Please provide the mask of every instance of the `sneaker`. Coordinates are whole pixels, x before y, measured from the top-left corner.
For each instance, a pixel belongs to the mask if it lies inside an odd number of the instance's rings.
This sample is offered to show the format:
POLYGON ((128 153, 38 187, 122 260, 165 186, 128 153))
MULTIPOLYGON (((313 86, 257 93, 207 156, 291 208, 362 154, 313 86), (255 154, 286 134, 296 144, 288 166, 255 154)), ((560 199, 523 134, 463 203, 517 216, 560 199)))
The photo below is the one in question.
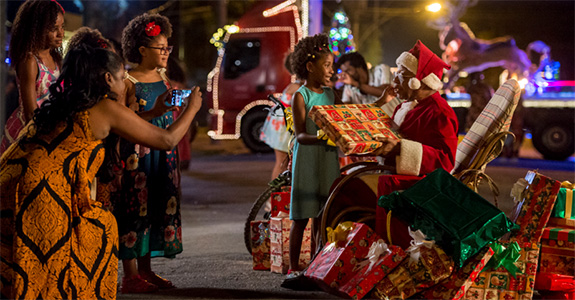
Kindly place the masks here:
POLYGON ((158 286, 147 281, 139 275, 128 277, 123 277, 122 282, 121 288, 121 292, 124 294, 149 293, 158 291, 158 286))
POLYGON ((281 287, 294 290, 303 291, 313 291, 320 290, 316 283, 310 279, 304 276, 304 271, 292 271, 290 270, 281 285, 281 287))
POLYGON ((149 282, 155 285, 160 289, 168 289, 175 288, 175 285, 170 281, 161 277, 153 272, 149 272, 151 273, 143 273, 139 275, 148 282, 149 282))

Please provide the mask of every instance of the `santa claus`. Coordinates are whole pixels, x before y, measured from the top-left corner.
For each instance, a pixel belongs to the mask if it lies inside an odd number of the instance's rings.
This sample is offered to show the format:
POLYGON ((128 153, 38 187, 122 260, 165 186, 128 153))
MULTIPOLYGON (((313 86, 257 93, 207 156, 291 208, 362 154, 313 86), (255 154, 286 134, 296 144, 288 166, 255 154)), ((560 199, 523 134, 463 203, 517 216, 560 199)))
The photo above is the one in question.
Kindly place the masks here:
POLYGON ((376 104, 385 103, 396 97, 404 101, 394 110, 393 119, 402 138, 398 140, 383 138, 378 139, 384 144, 372 154, 385 158, 385 165, 395 165, 397 174, 408 175, 421 175, 429 173, 438 168, 442 168, 449 172, 453 169, 458 139, 457 135, 458 125, 457 118, 453 110, 441 96, 438 91, 442 88, 443 84, 441 80, 443 69, 450 69, 450 66, 445 63, 425 46, 420 40, 409 52, 403 52, 396 60, 398 68, 391 86, 387 88, 381 98, 376 104))

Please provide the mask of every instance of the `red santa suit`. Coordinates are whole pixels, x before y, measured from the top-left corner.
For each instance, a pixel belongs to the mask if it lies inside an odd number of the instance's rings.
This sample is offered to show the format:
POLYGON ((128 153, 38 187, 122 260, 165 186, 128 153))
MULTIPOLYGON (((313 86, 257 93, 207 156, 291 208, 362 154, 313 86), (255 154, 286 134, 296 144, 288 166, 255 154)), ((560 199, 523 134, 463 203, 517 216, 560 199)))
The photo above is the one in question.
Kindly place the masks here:
MULTIPOLYGON (((396 158, 396 173, 403 175, 421 175, 429 173, 438 168, 442 168, 449 172, 453 169, 458 139, 457 134, 458 123, 454 111, 437 92, 422 100, 404 102, 396 108, 393 117, 394 121, 399 127, 399 132, 402 137, 400 153, 396 158)), ((437 91, 442 88, 443 84, 441 80, 443 69, 451 68, 424 45, 420 40, 409 52, 403 52, 396 60, 397 65, 404 67, 416 75, 408 81, 409 88, 416 90, 420 88, 422 82, 431 89, 437 91)))
POLYGON ((399 125, 399 132, 402 137, 400 155, 396 157, 396 173, 404 175, 416 175, 427 174, 438 168, 442 168, 448 171, 453 170, 458 139, 457 135, 458 123, 457 118, 453 110, 439 94, 435 93, 431 96, 419 101, 404 102, 397 107, 393 116, 395 123, 399 125))

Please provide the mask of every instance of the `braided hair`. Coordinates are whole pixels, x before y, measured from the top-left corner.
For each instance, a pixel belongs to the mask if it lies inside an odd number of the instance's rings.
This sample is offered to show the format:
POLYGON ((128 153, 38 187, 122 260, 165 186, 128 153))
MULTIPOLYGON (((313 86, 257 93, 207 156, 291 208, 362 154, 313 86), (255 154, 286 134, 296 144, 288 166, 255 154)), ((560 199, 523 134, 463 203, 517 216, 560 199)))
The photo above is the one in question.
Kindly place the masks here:
POLYGON ((50 96, 39 108, 35 110, 33 119, 36 127, 36 135, 48 134, 55 129, 57 124, 63 121, 70 122, 76 114, 92 107, 107 95, 110 99, 116 99, 118 95, 112 92, 105 78, 107 72, 114 74, 123 68, 123 61, 118 55, 111 51, 99 48, 93 48, 87 45, 81 45, 69 51, 64 60, 61 73, 57 80, 49 88, 50 96))
POLYGON ((139 48, 143 46, 145 47, 151 44, 157 34, 151 36, 147 31, 152 23, 160 28, 159 33, 167 38, 170 38, 172 34, 172 25, 167 17, 156 14, 149 14, 145 13, 133 19, 132 19, 124 29, 122 33, 122 37, 121 42, 123 50, 124 58, 131 63, 141 63, 142 59, 139 48))
MULTIPOLYGON (((29 53, 36 54, 45 47, 48 33, 52 30, 57 20, 58 14, 65 14, 62 7, 57 1, 43 0, 28 0, 22 4, 19 8, 13 23, 9 51, 9 55, 17 70, 19 64, 23 63, 29 53)), ((50 50, 50 54, 58 66, 62 64, 62 47, 50 50)))
POLYGON ((315 62, 323 55, 330 53, 329 44, 329 37, 325 34, 317 34, 313 36, 301 39, 295 47, 294 51, 291 57, 291 64, 292 70, 297 77, 303 79, 307 79, 309 73, 306 67, 307 62, 315 62))

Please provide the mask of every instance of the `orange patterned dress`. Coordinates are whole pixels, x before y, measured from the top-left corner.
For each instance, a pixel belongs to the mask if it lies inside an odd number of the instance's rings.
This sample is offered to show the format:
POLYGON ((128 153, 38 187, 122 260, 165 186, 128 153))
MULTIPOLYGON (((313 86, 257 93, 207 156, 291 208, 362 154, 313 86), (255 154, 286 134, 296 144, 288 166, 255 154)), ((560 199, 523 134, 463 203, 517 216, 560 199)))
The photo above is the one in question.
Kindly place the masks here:
MULTIPOLYGON (((21 139, 9 147, 0 160, 0 224, 1 228, 0 251, 0 290, 2 299, 116 299, 118 261, 117 250, 119 240, 115 217, 91 197, 91 184, 104 158, 103 142, 94 138, 88 121, 89 112, 78 113, 74 121, 59 126, 53 135, 39 138, 21 139)), ((29 124, 26 129, 29 138, 33 129, 29 124)))

